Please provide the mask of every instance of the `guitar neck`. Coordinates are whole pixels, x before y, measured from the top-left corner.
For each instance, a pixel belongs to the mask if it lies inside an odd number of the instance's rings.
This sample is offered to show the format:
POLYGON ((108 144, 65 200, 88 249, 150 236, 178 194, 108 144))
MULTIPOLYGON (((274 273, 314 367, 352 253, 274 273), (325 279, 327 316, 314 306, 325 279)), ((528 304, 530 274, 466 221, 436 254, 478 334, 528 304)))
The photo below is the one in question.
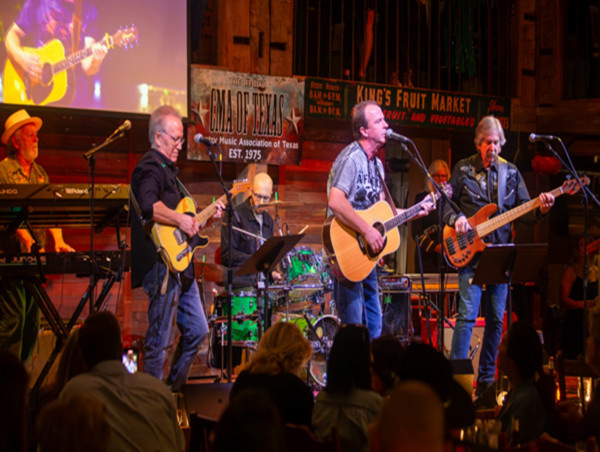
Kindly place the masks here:
POLYGON ((387 231, 399 226, 404 223, 408 221, 417 215, 421 210, 422 205, 428 198, 427 196, 426 198, 409 208, 408 208, 396 216, 392 218, 384 223, 385 230, 387 231))
POLYGON ((216 202, 221 201, 225 205, 227 205, 227 196, 224 194, 217 200, 197 214, 195 218, 198 224, 202 225, 206 223, 212 216, 216 211, 217 207, 216 206, 216 202))
MULTIPOLYGON (((86 58, 92 55, 93 51, 91 46, 88 47, 67 56, 62 60, 52 65, 52 69, 54 74, 69 68, 77 64, 86 58)), ((108 48, 111 48, 111 43, 113 38, 111 36, 107 36, 100 41, 99 42, 106 44, 108 48)))
MULTIPOLYGON (((539 196, 538 197, 520 205, 504 213, 483 222, 476 226, 476 230, 479 237, 482 238, 503 226, 510 223, 515 220, 539 207, 541 203, 539 196)), ((550 192, 555 198, 565 193, 562 186, 555 189, 550 192)))

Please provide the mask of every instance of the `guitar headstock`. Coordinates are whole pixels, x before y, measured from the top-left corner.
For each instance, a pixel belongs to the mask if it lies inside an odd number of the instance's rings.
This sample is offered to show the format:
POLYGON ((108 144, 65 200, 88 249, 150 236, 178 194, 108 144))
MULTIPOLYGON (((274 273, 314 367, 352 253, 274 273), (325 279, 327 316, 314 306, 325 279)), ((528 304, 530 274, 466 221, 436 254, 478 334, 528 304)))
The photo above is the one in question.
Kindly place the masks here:
POLYGON ((248 180, 249 179, 240 179, 238 180, 234 180, 230 192, 232 196, 235 196, 241 193, 243 193, 251 189, 252 185, 248 180))
MULTIPOLYGON (((561 186, 563 193, 572 195, 578 192, 581 188, 581 187, 578 181, 574 179, 566 179, 561 186)), ((581 183, 585 186, 589 185, 590 181, 589 176, 580 177, 581 183)))
POLYGON ((132 24, 131 26, 121 27, 112 37, 113 46, 114 45, 125 48, 126 49, 133 48, 134 45, 138 45, 139 41, 139 34, 137 26, 132 24))

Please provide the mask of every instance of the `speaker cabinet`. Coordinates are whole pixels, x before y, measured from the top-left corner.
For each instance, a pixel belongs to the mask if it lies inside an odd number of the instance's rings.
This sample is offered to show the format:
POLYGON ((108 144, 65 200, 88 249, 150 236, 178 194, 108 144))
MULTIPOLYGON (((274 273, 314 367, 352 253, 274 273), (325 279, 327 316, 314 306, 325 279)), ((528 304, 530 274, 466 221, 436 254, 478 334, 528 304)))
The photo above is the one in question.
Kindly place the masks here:
POLYGON ((410 292, 388 292, 384 294, 382 326, 382 335, 387 334, 391 334, 395 336, 405 345, 409 344, 412 340, 414 335, 414 331, 412 319, 412 308, 410 296, 410 292))
MULTIPOLYGON (((485 325, 485 319, 482 317, 478 317, 474 326, 471 338, 469 355, 472 363, 474 381, 476 381, 478 373, 479 358, 485 325)), ((453 319, 449 321, 452 326, 451 328, 445 322, 444 329, 444 354, 447 358, 450 352, 455 324, 455 320, 453 319)), ((437 318, 430 319, 430 324, 433 346, 437 348, 438 344, 437 337, 438 333, 437 324, 437 318)), ((421 332, 422 342, 425 343, 429 343, 429 339, 427 335, 426 319, 422 318, 421 332)))
POLYGON ((191 384, 185 384, 182 389, 186 412, 189 415, 195 414, 206 419, 218 420, 229 402, 229 394, 233 383, 193 383, 191 384))

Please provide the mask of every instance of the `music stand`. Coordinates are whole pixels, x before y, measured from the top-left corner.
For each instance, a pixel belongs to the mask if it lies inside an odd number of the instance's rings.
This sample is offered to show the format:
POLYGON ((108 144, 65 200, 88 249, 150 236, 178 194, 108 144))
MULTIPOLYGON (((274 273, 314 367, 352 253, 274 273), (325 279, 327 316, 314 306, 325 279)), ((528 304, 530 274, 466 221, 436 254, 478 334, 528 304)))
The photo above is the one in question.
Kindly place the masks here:
POLYGON ((481 254, 472 282, 476 285, 508 284, 507 305, 507 328, 510 328, 512 321, 512 304, 511 285, 535 282, 546 259, 548 247, 548 243, 536 243, 534 244, 510 244, 488 245, 481 254))
POLYGON ((261 312, 260 297, 260 283, 257 283, 258 334, 259 341, 262 335, 263 315, 266 323, 268 316, 268 275, 281 260, 304 236, 304 234, 295 234, 297 235, 278 236, 267 239, 261 247, 240 267, 236 273, 237 277, 250 274, 261 273, 265 274, 264 301, 264 312, 261 312))

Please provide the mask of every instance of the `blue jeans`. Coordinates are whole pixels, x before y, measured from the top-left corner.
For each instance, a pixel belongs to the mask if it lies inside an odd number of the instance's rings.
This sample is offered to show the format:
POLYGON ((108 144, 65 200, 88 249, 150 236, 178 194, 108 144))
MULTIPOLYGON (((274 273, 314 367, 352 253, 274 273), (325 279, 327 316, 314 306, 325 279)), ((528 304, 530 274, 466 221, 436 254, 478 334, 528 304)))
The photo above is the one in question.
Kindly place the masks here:
MULTIPOLYGON (((485 286, 488 297, 485 307, 485 326, 480 355, 477 383, 485 386, 493 383, 495 376, 495 363, 499 345, 502 337, 503 319, 506 303, 508 284, 503 284, 485 286)), ((459 292, 460 298, 457 319, 452 340, 450 359, 464 359, 468 357, 472 331, 476 321, 482 293, 482 287, 470 284, 475 273, 472 267, 468 266, 459 273, 459 292)))
POLYGON ((378 280, 376 270, 374 269, 363 281, 356 283, 348 281, 342 282, 338 281, 334 281, 333 297, 336 302, 340 319, 342 324, 362 324, 367 326, 372 340, 380 336, 382 327, 382 315, 379 297, 378 280))
POLYGON ((167 383, 172 385, 172 391, 179 391, 186 381, 191 366, 200 348, 202 340, 208 331, 208 326, 201 302, 197 284, 194 279, 184 292, 178 275, 169 274, 167 289, 164 294, 160 293, 167 270, 166 266, 161 262, 157 262, 145 276, 142 286, 149 298, 148 316, 149 326, 146 336, 143 366, 144 371, 162 380, 167 349, 172 346, 173 338, 173 327, 175 320, 181 334, 175 351, 173 355, 170 373, 167 379, 167 383))

